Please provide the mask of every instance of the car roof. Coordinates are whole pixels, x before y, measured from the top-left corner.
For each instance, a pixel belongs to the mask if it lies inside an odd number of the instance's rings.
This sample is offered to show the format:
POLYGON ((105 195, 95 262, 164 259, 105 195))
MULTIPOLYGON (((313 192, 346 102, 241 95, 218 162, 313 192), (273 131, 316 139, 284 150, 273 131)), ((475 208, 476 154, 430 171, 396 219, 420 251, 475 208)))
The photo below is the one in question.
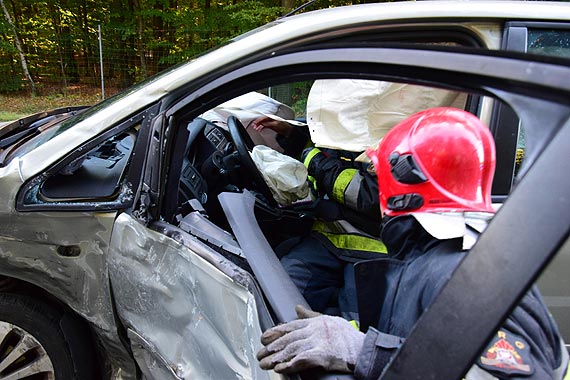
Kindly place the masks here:
MULTIPOLYGON (((479 18, 512 19, 518 18, 528 20, 536 19, 549 20, 568 20, 567 12, 570 6, 569 2, 529 1, 503 1, 499 0, 489 1, 453 1, 445 0, 439 1, 433 0, 431 1, 410 1, 352 5, 317 10, 287 17, 280 18, 278 22, 290 21, 296 19, 305 22, 313 18, 319 18, 324 23, 334 23, 361 22, 366 19, 373 20, 391 20, 395 19, 416 20, 447 17, 475 19, 479 18)), ((319 24, 314 24, 314 28, 319 28, 319 24)))

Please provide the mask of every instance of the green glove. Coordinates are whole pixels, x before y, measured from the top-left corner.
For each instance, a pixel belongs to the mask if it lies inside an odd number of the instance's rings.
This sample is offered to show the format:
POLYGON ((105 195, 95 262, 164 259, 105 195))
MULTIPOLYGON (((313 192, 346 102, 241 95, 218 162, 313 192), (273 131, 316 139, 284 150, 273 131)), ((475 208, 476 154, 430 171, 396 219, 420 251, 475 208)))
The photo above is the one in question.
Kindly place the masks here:
POLYGON ((348 373, 352 372, 363 344, 365 334, 358 331, 346 320, 342 318, 318 314, 305 309, 299 305, 295 308, 299 319, 271 328, 262 335, 261 342, 265 347, 258 352, 257 357, 260 362, 260 367, 267 370, 272 369, 279 373, 292 373, 318 367, 328 371, 335 371, 348 373))

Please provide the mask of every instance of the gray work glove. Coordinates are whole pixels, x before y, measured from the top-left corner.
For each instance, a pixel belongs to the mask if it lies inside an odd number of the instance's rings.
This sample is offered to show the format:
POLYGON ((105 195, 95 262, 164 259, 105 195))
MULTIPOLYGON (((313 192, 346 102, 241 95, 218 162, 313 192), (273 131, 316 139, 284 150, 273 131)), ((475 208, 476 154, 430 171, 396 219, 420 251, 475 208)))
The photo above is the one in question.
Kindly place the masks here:
POLYGON ((348 373, 352 372, 363 343, 365 335, 357 330, 346 320, 342 318, 324 315, 307 310, 298 304, 295 309, 299 319, 269 329, 262 334, 261 341, 265 347, 258 352, 257 357, 260 362, 260 367, 267 370, 272 369, 279 373, 290 373, 302 371, 311 368, 319 367, 329 371, 336 371, 348 373))

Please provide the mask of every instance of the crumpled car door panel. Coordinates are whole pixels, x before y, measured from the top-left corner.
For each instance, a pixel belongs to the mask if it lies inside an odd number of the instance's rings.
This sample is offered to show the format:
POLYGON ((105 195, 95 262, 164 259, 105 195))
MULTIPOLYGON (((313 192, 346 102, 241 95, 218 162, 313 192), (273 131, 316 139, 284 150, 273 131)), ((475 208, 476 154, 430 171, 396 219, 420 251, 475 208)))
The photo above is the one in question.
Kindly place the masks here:
POLYGON ((260 370, 255 355, 260 346, 261 331, 255 297, 248 288, 234 278, 229 276, 186 245, 197 247, 201 244, 187 234, 185 244, 143 226, 136 220, 124 213, 117 218, 111 240, 110 261, 110 278, 119 316, 132 339, 134 354, 141 369, 149 379, 174 379, 189 378, 212 379, 262 379, 279 378, 275 373, 260 370))

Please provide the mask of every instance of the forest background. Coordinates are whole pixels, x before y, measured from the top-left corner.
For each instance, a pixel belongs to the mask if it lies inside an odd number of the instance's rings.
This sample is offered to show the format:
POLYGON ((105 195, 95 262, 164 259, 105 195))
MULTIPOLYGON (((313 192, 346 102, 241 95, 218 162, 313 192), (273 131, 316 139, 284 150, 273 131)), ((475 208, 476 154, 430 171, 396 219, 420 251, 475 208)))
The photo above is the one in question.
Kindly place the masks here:
MULTIPOLYGON (((274 20, 303 5, 307 0, 66 0, 0 0, 0 122, 43 110, 68 105, 92 104, 156 73, 216 46, 240 34, 274 20)), ((300 11, 377 1, 318 0, 300 11)))

